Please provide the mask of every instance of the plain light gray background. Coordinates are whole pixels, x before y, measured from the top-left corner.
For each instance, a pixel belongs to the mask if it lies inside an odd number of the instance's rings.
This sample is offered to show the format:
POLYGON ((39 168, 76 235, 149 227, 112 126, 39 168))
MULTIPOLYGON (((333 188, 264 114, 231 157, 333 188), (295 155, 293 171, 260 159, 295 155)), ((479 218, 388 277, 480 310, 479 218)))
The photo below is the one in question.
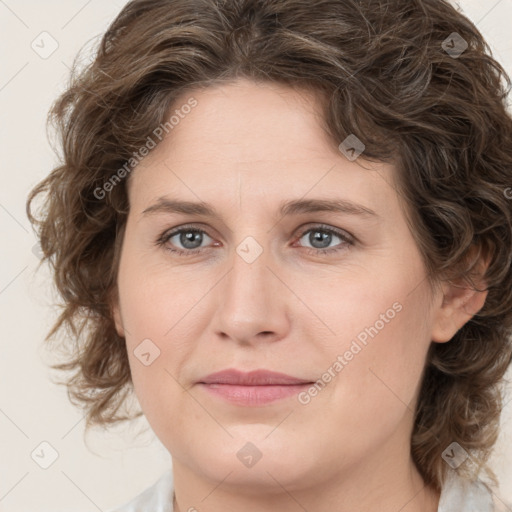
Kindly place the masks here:
MULTIPOLYGON (((78 0, 37 2, 33 0, 0 0, 0 31, 2 35, 0 75, 1 147, 0 215, 1 251, 0 280, 0 330, 2 354, 0 366, 0 512, 86 512, 103 511, 122 503, 153 483, 170 464, 170 456, 151 431, 134 436, 147 425, 144 419, 133 425, 113 429, 110 433, 94 432, 88 436, 88 445, 83 441, 84 422, 80 413, 68 401, 65 389, 52 383, 48 366, 51 357, 44 349, 42 339, 57 316, 49 276, 44 266, 36 275, 38 259, 33 250, 36 240, 25 214, 25 202, 28 191, 52 169, 57 161, 46 138, 45 117, 51 103, 65 87, 70 65, 78 50, 85 44, 92 45, 124 5, 125 1, 78 0), (40 465, 51 462, 52 453, 58 457, 46 470, 40 465)), ((510 33, 512 18, 512 0, 461 0, 457 4, 477 25, 487 38, 497 58, 512 75, 512 41, 510 33)), ((510 394, 503 415, 501 435, 493 457, 493 466, 503 484, 499 498, 512 504, 512 402, 510 394)), ((501 510, 512 510, 501 505, 501 510)))

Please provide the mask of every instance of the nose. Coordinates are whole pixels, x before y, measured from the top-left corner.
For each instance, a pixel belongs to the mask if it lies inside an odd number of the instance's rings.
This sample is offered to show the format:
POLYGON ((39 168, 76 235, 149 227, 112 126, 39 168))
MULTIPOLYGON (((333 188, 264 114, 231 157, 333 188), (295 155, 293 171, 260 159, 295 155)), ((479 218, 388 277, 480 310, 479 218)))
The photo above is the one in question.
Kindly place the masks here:
POLYGON ((226 340, 231 340, 237 343, 247 345, 263 342, 277 341, 286 337, 290 327, 290 321, 291 293, 283 282, 283 278, 270 260, 273 258, 265 248, 255 261, 250 262, 243 258, 239 253, 235 252, 232 259, 232 267, 217 288, 217 297, 218 302, 214 322, 215 334, 226 340))

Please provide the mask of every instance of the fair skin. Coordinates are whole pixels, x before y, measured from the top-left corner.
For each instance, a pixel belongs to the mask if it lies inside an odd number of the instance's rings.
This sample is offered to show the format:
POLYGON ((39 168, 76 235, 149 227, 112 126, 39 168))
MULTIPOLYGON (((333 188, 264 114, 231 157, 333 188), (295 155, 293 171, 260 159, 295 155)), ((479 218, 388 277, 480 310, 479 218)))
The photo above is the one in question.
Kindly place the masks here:
MULTIPOLYGON (((193 92, 198 104, 131 174, 129 185, 130 211, 125 232, 118 275, 119 303, 113 306, 118 334, 125 336, 135 391, 150 425, 172 456, 177 511, 255 511, 436 512, 440 495, 424 483, 411 458, 409 450, 415 404, 429 344, 446 342, 482 307, 486 294, 447 284, 434 291, 429 286, 421 256, 410 232, 396 188, 392 186, 395 169, 392 165, 348 160, 329 140, 320 126, 314 96, 277 84, 259 84, 243 80, 193 92), (328 384, 305 405, 294 395, 261 405, 239 405, 208 392, 200 381, 203 376, 231 367, 242 370, 265 369, 316 382, 350 346, 360 333, 376 323, 395 304, 401 307, 328 384), (281 201, 340 198, 371 210, 373 214, 326 211, 279 213, 281 201), (218 217, 195 213, 179 213, 163 209, 142 213, 162 198, 208 204, 217 210, 218 217), (160 355, 149 365, 142 364, 133 351, 147 338, 160 349, 160 355), (250 235, 264 251, 250 264, 236 249, 250 235), (204 231, 201 237, 173 235, 162 247, 155 244, 163 233, 185 225, 204 231), (262 458, 249 468, 236 455, 249 442, 256 446, 262 458), (352 244, 325 231, 326 226, 352 237, 352 244), (202 251, 183 256, 165 249, 192 251, 198 246, 202 251), (190 238, 196 245, 184 245, 190 238)), ((186 103, 191 94, 177 101, 174 109, 186 103)), ((245 250, 254 251, 254 246, 242 245, 245 250)))

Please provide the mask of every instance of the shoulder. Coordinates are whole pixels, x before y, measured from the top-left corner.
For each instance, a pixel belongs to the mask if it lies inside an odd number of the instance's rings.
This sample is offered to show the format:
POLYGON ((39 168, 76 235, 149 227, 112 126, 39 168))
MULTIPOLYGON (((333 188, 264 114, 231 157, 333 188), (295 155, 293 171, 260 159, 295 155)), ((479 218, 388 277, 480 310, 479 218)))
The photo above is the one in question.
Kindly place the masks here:
POLYGON ((112 509, 106 512, 147 512, 149 509, 152 512, 173 512, 172 502, 174 489, 173 480, 172 469, 169 469, 161 475, 155 483, 136 496, 128 502, 118 508, 112 509))
POLYGON ((494 507, 492 493, 488 486, 484 484, 481 480, 469 481, 460 477, 455 471, 450 470, 443 486, 440 498, 438 512, 458 512, 462 510, 470 512, 472 511, 479 512, 494 512, 494 507))

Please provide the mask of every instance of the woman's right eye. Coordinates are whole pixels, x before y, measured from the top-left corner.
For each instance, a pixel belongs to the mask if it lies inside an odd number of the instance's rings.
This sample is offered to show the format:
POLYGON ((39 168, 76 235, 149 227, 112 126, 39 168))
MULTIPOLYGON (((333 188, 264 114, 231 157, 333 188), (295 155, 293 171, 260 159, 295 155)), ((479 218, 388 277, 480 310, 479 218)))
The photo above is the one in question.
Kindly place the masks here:
POLYGON ((205 231, 197 228, 187 227, 181 227, 177 229, 163 233, 157 241, 157 245, 162 246, 165 250, 182 255, 195 255, 207 247, 200 247, 204 239, 204 235, 209 238, 211 238, 205 231), (172 246, 176 247, 179 243, 183 248, 172 248, 170 243, 172 240, 172 246))

